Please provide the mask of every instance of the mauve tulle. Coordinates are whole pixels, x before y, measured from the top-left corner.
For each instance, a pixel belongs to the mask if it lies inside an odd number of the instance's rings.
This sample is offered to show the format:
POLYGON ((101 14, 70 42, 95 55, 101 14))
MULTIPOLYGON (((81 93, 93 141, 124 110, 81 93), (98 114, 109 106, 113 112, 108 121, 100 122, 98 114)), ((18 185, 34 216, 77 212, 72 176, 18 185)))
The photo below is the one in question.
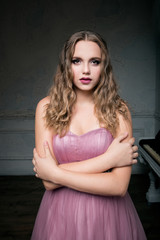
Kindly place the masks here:
MULTIPOLYGON (((89 194, 77 191, 64 187, 53 191, 45 191, 37 216, 31 239, 34 240, 145 240, 146 238, 144 231, 132 201, 128 193, 123 197, 111 197, 89 194)), ((94 157, 101 154, 106 151, 113 139, 109 131, 103 128, 94 130, 80 136, 69 132, 63 137, 61 139, 57 134, 53 140, 53 145, 54 153, 59 163, 65 163, 77 161, 80 161, 94 157)))

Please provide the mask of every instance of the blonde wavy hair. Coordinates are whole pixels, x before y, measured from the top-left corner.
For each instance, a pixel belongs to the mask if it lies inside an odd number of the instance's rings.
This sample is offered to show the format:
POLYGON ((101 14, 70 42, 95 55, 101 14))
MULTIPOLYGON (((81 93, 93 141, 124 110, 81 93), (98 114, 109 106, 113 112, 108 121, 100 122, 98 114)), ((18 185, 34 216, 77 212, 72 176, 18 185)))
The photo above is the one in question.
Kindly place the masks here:
POLYGON ((102 69, 99 83, 93 90, 93 98, 95 106, 95 113, 98 120, 100 124, 107 129, 114 135, 119 124, 117 113, 120 113, 126 120, 128 117, 128 112, 126 103, 120 97, 118 93, 118 88, 113 76, 112 67, 106 43, 99 34, 93 32, 87 31, 81 31, 73 34, 65 43, 60 56, 59 62, 52 86, 49 92, 50 99, 50 103, 46 105, 46 115, 45 113, 46 127, 53 128, 56 133, 62 136, 68 131, 71 120, 72 112, 73 107, 76 101, 76 94, 75 89, 73 83, 73 75, 71 65, 76 43, 82 40, 87 41, 91 41, 97 43, 101 50, 102 58, 102 69))

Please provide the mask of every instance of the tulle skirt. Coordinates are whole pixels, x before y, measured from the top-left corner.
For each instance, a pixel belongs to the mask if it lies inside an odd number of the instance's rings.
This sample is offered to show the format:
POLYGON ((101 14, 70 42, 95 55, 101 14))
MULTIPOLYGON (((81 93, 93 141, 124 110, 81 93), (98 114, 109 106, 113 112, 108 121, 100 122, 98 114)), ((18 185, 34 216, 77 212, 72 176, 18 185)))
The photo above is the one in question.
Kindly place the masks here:
POLYGON ((128 193, 123 197, 110 197, 94 195, 80 192, 65 187, 54 191, 46 191, 43 197, 36 220, 31 239, 34 240, 147 240, 142 226, 132 201, 128 193))

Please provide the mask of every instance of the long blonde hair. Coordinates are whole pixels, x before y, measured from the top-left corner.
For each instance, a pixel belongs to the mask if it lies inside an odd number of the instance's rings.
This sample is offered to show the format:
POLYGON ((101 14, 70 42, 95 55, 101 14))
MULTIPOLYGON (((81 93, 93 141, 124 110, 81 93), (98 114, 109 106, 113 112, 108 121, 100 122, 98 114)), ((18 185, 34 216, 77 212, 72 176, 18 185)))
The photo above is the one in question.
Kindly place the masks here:
POLYGON ((122 100, 118 94, 118 90, 117 85, 114 79, 113 74, 112 67, 106 43, 99 34, 93 32, 87 31, 81 31, 73 34, 65 43, 61 53, 59 62, 52 86, 49 92, 50 99, 50 103, 46 107, 46 115, 45 113, 46 127, 53 128, 55 132, 61 136, 65 134, 68 131, 71 119, 72 111, 74 105, 76 101, 76 95, 73 83, 73 76, 71 68, 72 59, 74 52, 76 43, 82 40, 87 41, 91 41, 97 43, 101 50, 102 56, 102 70, 99 83, 95 88, 93 94, 93 98, 95 106, 95 113, 100 123, 114 135, 119 124, 117 113, 122 114, 124 118, 127 118, 127 108, 126 103, 122 100))

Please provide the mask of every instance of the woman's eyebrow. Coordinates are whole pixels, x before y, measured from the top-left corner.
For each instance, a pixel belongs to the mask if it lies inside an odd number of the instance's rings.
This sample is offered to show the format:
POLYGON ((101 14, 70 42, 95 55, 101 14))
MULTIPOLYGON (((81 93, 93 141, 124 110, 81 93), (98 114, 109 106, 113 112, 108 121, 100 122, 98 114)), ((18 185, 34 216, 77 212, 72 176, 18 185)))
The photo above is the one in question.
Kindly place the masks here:
MULTIPOLYGON (((97 56, 89 58, 89 60, 97 59, 100 60, 103 58, 99 57, 95 57, 97 56)), ((82 57, 74 56, 71 58, 83 59, 82 57)))
POLYGON ((83 58, 76 56, 71 57, 74 58, 82 59, 83 58))
POLYGON ((99 57, 94 57, 90 58, 90 60, 97 59, 97 60, 101 60, 103 58, 99 57))

